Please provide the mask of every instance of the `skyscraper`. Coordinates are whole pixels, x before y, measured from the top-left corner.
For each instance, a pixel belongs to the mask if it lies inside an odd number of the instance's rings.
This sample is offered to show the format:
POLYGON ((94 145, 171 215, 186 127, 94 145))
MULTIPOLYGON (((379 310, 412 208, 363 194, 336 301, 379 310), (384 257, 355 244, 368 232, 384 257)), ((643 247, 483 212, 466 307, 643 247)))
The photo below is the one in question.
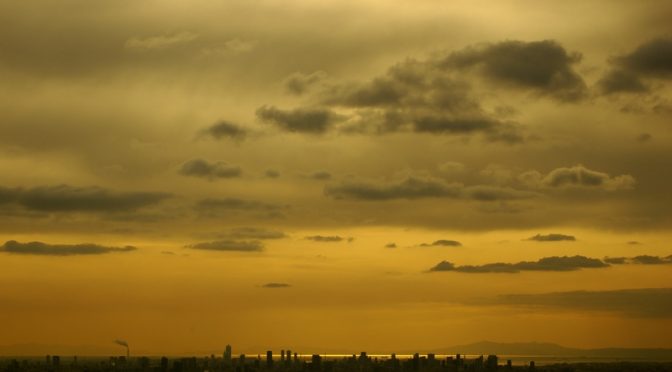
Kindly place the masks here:
POLYGON ((224 361, 226 364, 230 364, 231 363, 232 355, 232 346, 227 344, 225 348, 224 354, 223 357, 224 361))

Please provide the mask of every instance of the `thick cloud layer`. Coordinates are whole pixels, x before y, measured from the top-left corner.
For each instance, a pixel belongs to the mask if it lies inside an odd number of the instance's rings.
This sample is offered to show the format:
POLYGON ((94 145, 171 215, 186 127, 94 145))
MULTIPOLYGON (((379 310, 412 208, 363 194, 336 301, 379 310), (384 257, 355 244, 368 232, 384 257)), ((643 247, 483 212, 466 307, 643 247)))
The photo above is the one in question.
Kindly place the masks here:
POLYGON ((612 69, 605 74, 597 84, 605 94, 622 93, 645 93, 651 90, 650 85, 644 81, 654 79, 668 79, 672 77, 672 37, 654 39, 640 45, 633 51, 627 54, 617 57, 612 60, 612 69))
POLYGON ((518 273, 522 271, 573 271, 586 268, 605 268, 610 266, 610 265, 598 259, 585 257, 586 256, 575 255, 577 256, 557 256, 541 258, 537 261, 523 261, 516 263, 493 263, 481 265, 471 265, 459 266, 447 261, 443 261, 430 269, 430 271, 452 271, 464 273, 518 273))
POLYGON ((242 176, 242 169, 237 166, 232 166, 222 162, 211 163, 202 159, 193 159, 183 164, 180 169, 180 174, 187 176, 205 178, 211 180, 227 178, 234 178, 242 176))
POLYGON ((279 109, 273 106, 262 106, 256 112, 257 117, 264 122, 270 123, 282 130, 290 132, 294 132, 314 134, 319 134, 327 132, 334 123, 344 120, 342 116, 336 114, 329 109, 317 108, 299 108, 292 110, 285 110, 279 109))
POLYGON ((44 186, 30 188, 6 188, 0 187, 0 204, 16 204, 28 210, 44 212, 108 212, 131 211, 156 204, 170 197, 171 194, 155 192, 117 192, 99 187, 77 187, 66 185, 44 186))
POLYGON ((534 197, 534 193, 495 186, 480 185, 476 186, 465 186, 459 183, 449 183, 441 179, 435 178, 410 176, 401 181, 385 183, 361 182, 345 182, 341 184, 329 185, 324 190, 325 195, 338 199, 350 199, 376 201, 400 199, 444 198, 463 199, 481 201, 493 201, 526 199, 534 197))
POLYGON ((274 282, 270 282, 263 285, 261 286, 264 288, 274 289, 283 288, 287 288, 291 287, 291 284, 285 283, 274 282))
POLYGON ((422 247, 455 247, 462 246, 462 245, 459 241, 451 240, 441 239, 435 241, 431 243, 423 243, 419 245, 422 247))
POLYGON ((575 237, 571 235, 560 234, 556 233, 550 233, 552 234, 541 235, 543 234, 538 234, 527 239, 528 240, 541 242, 545 242, 568 241, 576 241, 575 237))
POLYGON ((444 62, 446 68, 455 68, 460 69, 475 68, 485 76, 494 82, 518 88, 527 89, 565 101, 575 101, 583 98, 586 92, 586 86, 580 75, 573 69, 573 65, 581 60, 580 54, 567 52, 560 44, 552 40, 534 41, 535 42, 508 41, 469 48, 453 53, 446 58, 444 62))
POLYGON ((628 316, 641 317, 668 318, 672 317, 672 288, 642 288, 638 289, 608 290, 604 291, 580 291, 534 294, 514 294, 501 296, 493 303, 512 305, 540 307, 555 309, 562 309, 580 311, 616 312, 628 316))
POLYGON ((531 171, 525 172, 518 177, 529 186, 560 189, 565 188, 573 188, 602 189, 608 191, 628 190, 635 187, 635 178, 630 175, 621 175, 613 177, 606 173, 589 169, 582 165, 578 165, 570 167, 563 167, 554 169, 547 174, 543 175, 536 171, 531 171))
POLYGON ((330 236, 317 235, 313 236, 309 236, 305 237, 305 239, 317 242, 327 242, 325 243, 334 242, 350 241, 353 239, 351 238, 347 238, 339 236, 330 236))
POLYGON ((186 246, 186 248, 201 250, 218 251, 227 252, 225 251, 246 252, 261 252, 264 247, 262 243, 258 241, 249 241, 227 240, 216 240, 218 241, 202 242, 186 246))
POLYGON ((244 139, 248 135, 248 131, 238 125, 224 120, 221 120, 204 130, 202 133, 216 139, 229 138, 235 140, 240 140, 244 139))
POLYGON ((672 264, 672 255, 670 256, 664 257, 648 255, 639 255, 632 257, 605 257, 604 261, 611 264, 632 264, 651 265, 672 264))
POLYGON ((109 253, 131 252, 136 250, 134 246, 116 247, 111 247, 88 243, 84 244, 50 244, 36 241, 34 242, 22 243, 12 240, 4 243, 0 248, 0 252, 15 254, 28 255, 62 256, 83 255, 97 255, 109 253))

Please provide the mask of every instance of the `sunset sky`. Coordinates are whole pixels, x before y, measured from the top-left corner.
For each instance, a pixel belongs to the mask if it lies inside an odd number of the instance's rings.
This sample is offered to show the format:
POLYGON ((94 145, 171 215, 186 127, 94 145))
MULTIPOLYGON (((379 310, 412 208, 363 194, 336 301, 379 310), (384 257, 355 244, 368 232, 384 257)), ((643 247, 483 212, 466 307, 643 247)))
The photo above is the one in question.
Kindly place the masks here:
POLYGON ((672 4, 668 1, 619 1, 269 0, 25 0, 0 0, 0 299, 0 349, 40 354, 50 349, 82 354, 112 354, 124 351, 113 340, 126 339, 134 352, 155 354, 220 353, 228 342, 238 354, 282 347, 300 351, 421 351, 485 340, 504 342, 544 341, 575 347, 672 347, 672 50, 672 4))

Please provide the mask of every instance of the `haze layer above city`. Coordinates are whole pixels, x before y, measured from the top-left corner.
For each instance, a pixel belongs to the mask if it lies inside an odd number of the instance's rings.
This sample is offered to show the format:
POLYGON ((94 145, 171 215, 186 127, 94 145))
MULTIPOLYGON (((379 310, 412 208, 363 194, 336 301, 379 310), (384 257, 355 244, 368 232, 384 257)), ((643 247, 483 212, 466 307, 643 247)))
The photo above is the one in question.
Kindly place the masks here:
POLYGON ((226 344, 236 345, 236 353, 286 349, 314 353, 358 353, 425 352, 487 340, 498 342, 549 342, 573 348, 672 348, 672 129, 672 3, 663 1, 438 1, 114 0, 0 1, 0 355, 118 355, 121 348, 114 340, 129 342, 136 355, 220 355, 226 344))

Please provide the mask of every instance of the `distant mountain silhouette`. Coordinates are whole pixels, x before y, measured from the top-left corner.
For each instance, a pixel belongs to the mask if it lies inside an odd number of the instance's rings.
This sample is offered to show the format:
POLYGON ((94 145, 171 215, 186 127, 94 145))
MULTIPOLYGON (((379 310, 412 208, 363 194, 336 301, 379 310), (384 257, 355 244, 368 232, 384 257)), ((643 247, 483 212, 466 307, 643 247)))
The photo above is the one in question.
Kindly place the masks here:
POLYGON ((435 354, 453 354, 457 353, 468 354, 527 355, 569 357, 623 358, 664 359, 668 359, 672 360, 672 349, 654 348, 610 348, 588 349, 570 348, 552 343, 531 342, 517 343, 502 343, 487 341, 474 343, 465 345, 460 345, 432 350, 435 354))

